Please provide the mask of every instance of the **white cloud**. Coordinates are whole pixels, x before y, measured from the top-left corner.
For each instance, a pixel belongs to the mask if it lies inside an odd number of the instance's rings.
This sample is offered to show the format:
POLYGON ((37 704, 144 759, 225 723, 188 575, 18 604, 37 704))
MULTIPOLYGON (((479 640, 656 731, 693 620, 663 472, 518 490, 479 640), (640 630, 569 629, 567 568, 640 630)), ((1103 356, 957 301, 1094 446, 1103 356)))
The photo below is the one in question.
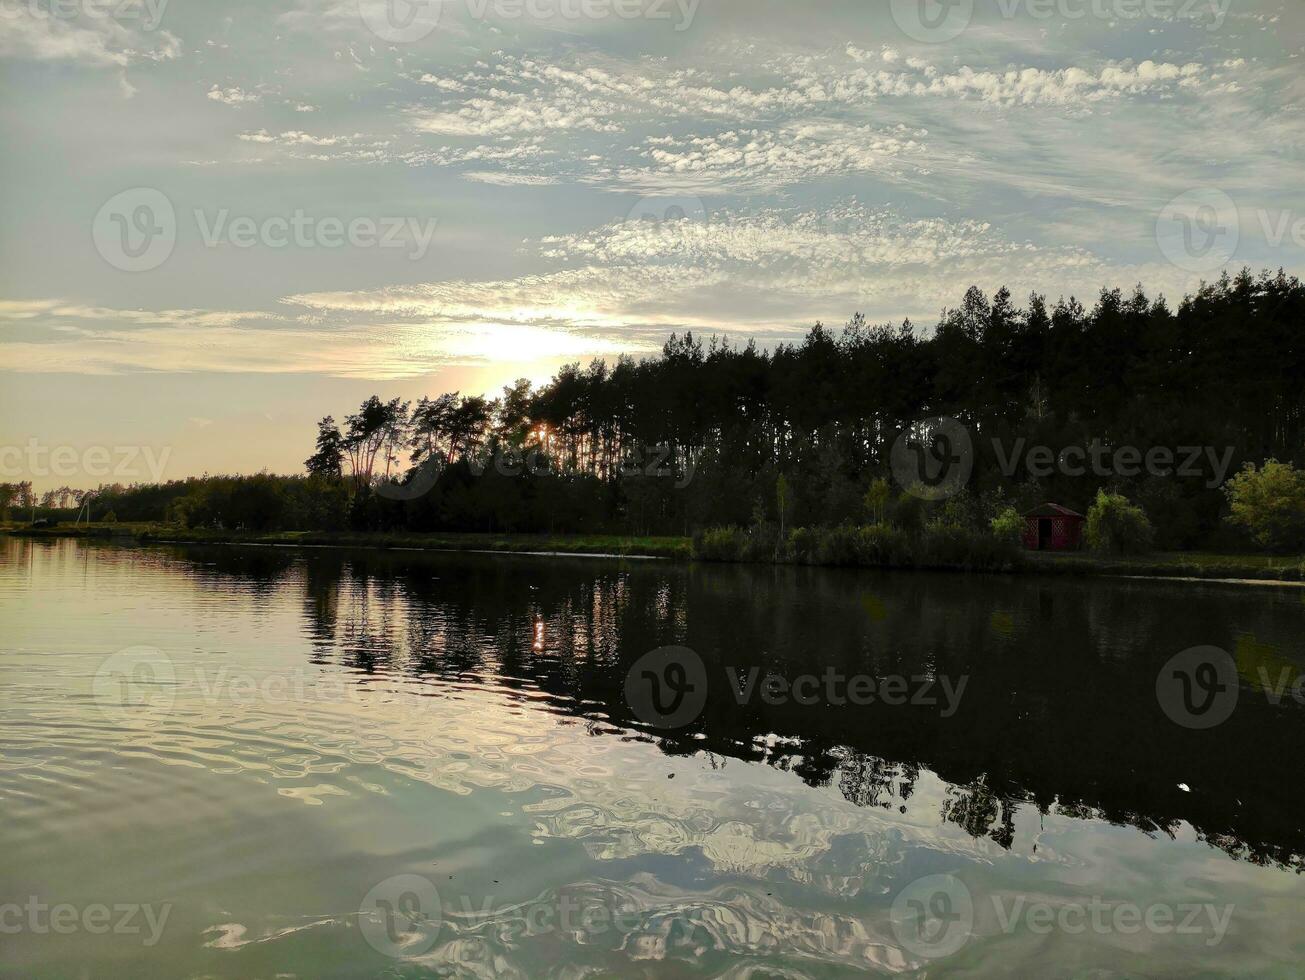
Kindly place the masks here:
POLYGON ((956 150, 926 139, 928 127, 918 122, 973 102, 1002 111, 1052 110, 1061 116, 1082 117, 1124 103, 1146 104, 1183 98, 1193 109, 1238 85, 1232 70, 1191 61, 1095 59, 1080 66, 981 68, 956 63, 944 70, 888 46, 875 53, 848 44, 845 50, 816 55, 782 53, 741 65, 727 61, 692 68, 659 57, 621 61, 592 55, 548 62, 502 51, 464 71, 414 74, 416 100, 402 108, 412 139, 440 138, 443 145, 396 149, 393 157, 415 165, 449 165, 467 160, 462 140, 501 141, 529 139, 535 160, 524 170, 503 162, 503 180, 528 176, 649 189, 680 187, 706 192, 769 191, 806 180, 860 173, 895 174, 897 156, 925 175, 934 164, 957 159, 956 150), (623 146, 613 138, 627 133, 630 142, 623 146), (541 174, 542 157, 553 157, 541 174))
POLYGON ((542 358, 607 356, 646 349, 634 340, 582 332, 557 324, 426 321, 332 322, 311 315, 295 321, 276 314, 221 311, 143 311, 69 305, 57 300, 7 301, 0 308, 0 326, 7 318, 35 321, 43 330, 20 340, 0 334, 0 363, 6 371, 103 375, 138 372, 284 373, 389 380, 421 376, 445 365, 542 358))
MULTIPOLYGON (((469 198, 471 211, 450 207, 469 246, 441 283, 390 282, 362 261, 355 280, 317 281, 311 257, 285 255, 296 293, 271 314, 209 310, 115 310, 89 299, 0 302, 1 364, 80 365, 75 370, 179 370, 189 357, 202 370, 318 371, 364 377, 408 376, 450 357, 489 356, 496 344, 571 354, 646 348, 676 328, 791 337, 818 317, 836 322, 859 308, 873 318, 932 318, 971 284, 1094 295, 1100 284, 1143 281, 1172 295, 1188 284, 1173 269, 1155 264, 1153 213, 1178 192, 1214 181, 1241 200, 1265 194, 1295 208, 1305 93, 1296 57, 1267 56, 1242 38, 1195 43, 1070 28, 988 44, 991 27, 979 24, 958 45, 913 45, 894 34, 850 34, 811 14, 811 29, 779 37, 762 16, 725 35, 705 23, 694 41, 638 56, 620 32, 546 36, 527 25, 491 34, 487 25, 443 23, 426 45, 387 45, 368 35, 353 0, 299 0, 262 40, 285 61, 259 60, 252 30, 211 44, 187 33, 199 67, 176 65, 178 106, 206 98, 251 112, 261 97, 267 116, 182 150, 132 130, 136 158, 184 164, 177 205, 210 191, 194 168, 247 164, 232 172, 256 195, 266 174, 305 180, 305 192, 347 193, 360 187, 400 214, 420 195, 469 198), (696 196, 705 221, 586 225, 580 215, 623 214, 635 195, 696 196), (378 163, 448 171, 414 176, 373 169, 378 163), (837 205, 854 194, 877 206, 837 205), (306 29, 285 44, 284 28, 306 29)), ((140 37, 110 25, 25 23, 0 37, 0 51, 112 70, 123 86, 143 62, 180 56, 167 36, 140 37)), ((230 291, 266 304, 265 280, 230 285, 230 291)), ((165 275, 139 278, 143 305, 165 275)), ((123 158, 119 184, 139 179, 123 158)))
POLYGON ((22 3, 0 12, 0 57, 41 61, 67 61, 90 67, 101 68, 112 67, 123 68, 144 62, 173 60, 181 55, 181 44, 176 36, 165 30, 148 31, 110 17, 82 15, 74 18, 54 16, 47 11, 38 11, 34 4, 22 3))
POLYGON ((233 86, 225 89, 214 83, 207 93, 207 98, 230 106, 238 106, 260 102, 262 97, 260 94, 246 91, 237 86, 233 86))
POLYGON ((557 178, 541 175, 503 173, 483 171, 471 171, 462 173, 464 178, 476 182, 502 186, 545 186, 558 183, 557 178))
POLYGON ((622 126, 610 118, 619 114, 619 107, 614 103, 585 99, 573 102, 567 99, 542 99, 529 94, 497 93, 493 96, 470 98, 456 111, 414 116, 413 125, 418 131, 440 135, 463 136, 492 136, 553 130, 570 130, 577 129, 612 133, 621 131, 622 126))
POLYGON ((1172 269, 1121 269, 1084 250, 1009 240, 984 222, 905 218, 888 210, 870 210, 854 203, 819 211, 765 209, 756 213, 686 209, 699 217, 657 222, 632 219, 577 234, 547 237, 537 244, 538 255, 571 268, 506 280, 455 280, 367 290, 297 294, 285 300, 318 316, 564 326, 650 339, 675 329, 792 336, 818 318, 837 322, 858 310, 885 320, 908 315, 928 322, 972 282, 991 288, 1004 283, 1020 294, 1035 289, 1092 296, 1104 282, 1133 281, 1143 273, 1153 285, 1174 286, 1172 269))
POLYGON ((826 177, 868 172, 893 173, 898 157, 923 155, 923 132, 899 128, 887 130, 834 122, 793 123, 775 130, 734 130, 715 135, 650 140, 641 154, 646 163, 622 167, 612 175, 618 183, 641 190, 677 189, 708 193, 773 190, 786 185, 826 177))

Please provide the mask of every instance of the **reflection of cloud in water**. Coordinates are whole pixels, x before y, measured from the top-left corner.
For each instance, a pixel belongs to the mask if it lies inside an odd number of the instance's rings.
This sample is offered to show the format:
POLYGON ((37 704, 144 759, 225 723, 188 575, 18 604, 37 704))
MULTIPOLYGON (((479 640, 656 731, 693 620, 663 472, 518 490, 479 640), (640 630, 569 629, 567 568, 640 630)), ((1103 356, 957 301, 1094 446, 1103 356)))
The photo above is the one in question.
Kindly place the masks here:
MULTIPOLYGON (((651 854, 680 854, 695 848, 717 873, 763 878, 775 871, 813 885, 823 876, 811 872, 812 863, 831 849, 834 837, 853 836, 865 842, 867 854, 860 868, 852 869, 843 855, 837 893, 855 893, 846 880, 882 879, 893 863, 883 844, 889 831, 900 842, 937 836, 936 817, 945 798, 945 783, 932 777, 920 779, 906 814, 860 808, 832 788, 809 788, 794 776, 765 766, 729 760, 724 770, 700 763, 705 757, 680 761, 664 756, 647 742, 611 737, 595 738, 580 724, 550 714, 525 713, 519 705, 486 691, 468 698, 393 698, 383 706, 364 707, 356 723, 366 732, 366 749, 389 771, 460 795, 490 788, 504 793, 544 795, 521 806, 532 819, 535 837, 579 840, 594 859, 613 860, 651 854)), ((985 852, 986 844, 956 832, 954 846, 973 855, 985 852)))
MULTIPOLYGON (((723 976, 746 977, 762 963, 749 965, 746 959, 779 955, 862 970, 899 971, 908 963, 894 946, 885 920, 873 927, 846 914, 797 910, 755 888, 720 886, 699 893, 676 888, 640 873, 630 883, 584 882, 490 914, 445 912, 444 925, 453 935, 419 962, 432 969, 474 966, 467 976, 526 977, 537 976, 519 941, 532 932, 531 907, 559 908, 565 900, 574 908, 599 908, 619 911, 619 915, 572 930, 568 938, 582 947, 621 951, 631 961, 660 961, 714 953, 743 958, 723 976), (494 972, 480 972, 491 964, 494 972)), ((764 976, 807 977, 807 972, 776 971, 772 960, 766 964, 764 976)))
MULTIPOLYGON (((1236 928, 1217 951, 1155 940, 1126 967, 1184 976, 1217 966, 1299 961, 1300 879, 1261 865, 1236 837, 1211 842, 1249 860, 1230 862, 1180 817, 1203 814, 1209 827, 1268 828, 1245 841, 1291 844, 1298 822, 1263 805, 1289 795, 1266 792, 1257 755, 1230 766, 1226 746, 1189 754, 1190 742, 1147 720, 1152 686, 1120 683, 1175 629, 1214 606, 1202 597, 1148 585, 1172 617, 1140 605, 1135 585, 888 578, 876 582, 883 618, 867 614, 855 576, 660 567, 637 569, 506 560, 374 558, 353 568, 331 553, 304 558, 234 549, 213 554, 223 573, 149 552, 84 551, 75 573, 96 580, 74 611, 59 589, 23 623, 11 662, 0 790, 8 798, 6 867, 82 883, 106 834, 124 854, 146 837, 150 860, 115 866, 147 894, 177 895, 179 924, 163 940, 180 951, 198 941, 222 961, 186 975, 273 975, 276 964, 329 948, 354 976, 405 963, 358 964, 358 898, 396 872, 429 873, 448 894, 441 943, 415 967, 464 976, 793 976, 912 971, 922 965, 893 950, 887 910, 908 882, 939 872, 960 875, 985 910, 993 896, 1037 895, 1062 906, 1113 886, 1134 900, 1236 902, 1236 928), (659 740, 619 724, 620 653, 686 640, 782 670, 806 663, 812 650, 841 667, 972 672, 973 726, 897 725, 854 712, 707 713, 701 733, 659 740), (87 692, 109 635, 165 648, 178 670, 171 711, 145 704, 124 723, 109 725, 87 692), (619 887, 640 912, 629 929, 513 938, 513 902, 619 887), (280 696, 235 696, 229 683, 206 696, 194 679, 201 668, 207 678, 250 676, 280 696), (450 907, 465 894, 478 906, 498 892, 502 914, 472 921, 450 907), (87 635, 67 659, 25 653, 65 647, 77 614, 87 635), (154 611, 148 631, 121 610, 123 595, 154 611), (1034 633, 1059 637, 1055 658, 1034 645, 1034 633), (1181 781, 1193 787, 1171 806, 1165 788, 1181 781), (1009 610, 1011 630, 993 628, 992 610, 1009 610), (1124 630, 1143 609, 1155 628, 1124 630), (261 681, 294 678, 288 691, 261 681), (1119 746, 1102 734, 1132 732, 1119 746)), ((962 955, 975 974, 1032 975, 1049 956, 1078 956, 1089 942, 1094 967, 1125 969, 1098 937, 1004 935, 986 922, 962 955)), ((1289 645, 1299 606, 1239 592, 1223 600, 1250 641, 1234 646, 1254 674, 1289 645)), ((1247 706, 1241 743, 1292 747, 1295 729, 1247 706)), ((67 554, 39 551, 24 574, 64 573, 67 554)))
MULTIPOLYGON (((723 768, 666 756, 646 741, 593 736, 588 727, 561 716, 527 711, 502 692, 485 690, 454 697, 433 697, 378 690, 299 713, 255 703, 200 706, 183 701, 166 740, 156 740, 147 724, 130 734, 130 751, 205 759, 212 771, 249 774, 283 797, 326 807, 361 793, 396 794, 403 789, 367 773, 374 765, 406 780, 465 796, 486 790, 526 796, 519 808, 530 819, 535 840, 578 840, 592 859, 608 863, 663 854, 705 862, 704 873, 731 882, 694 891, 637 872, 630 883, 583 881, 565 887, 567 896, 583 905, 587 894, 632 911, 632 926, 555 937, 555 941, 610 950, 619 962, 680 960, 712 953, 740 958, 725 976, 748 977, 750 958, 795 957, 828 967, 897 972, 910 966, 891 940, 885 909, 857 916, 861 896, 878 905, 900 887, 908 850, 917 847, 952 849, 960 856, 979 861, 991 846, 958 831, 940 845, 933 825, 946 785, 927 773, 918 781, 909 816, 858 807, 833 788, 813 788, 766 765, 729 760, 723 768), (782 879, 852 903, 837 910, 805 908, 780 895, 782 879)), ((469 914, 446 904, 440 943, 413 964, 469 977, 539 977, 531 952, 542 939, 528 934, 520 906, 560 901, 554 891, 531 902, 485 912, 478 901, 469 914)), ((337 916, 289 925, 262 922, 256 935, 234 922, 208 928, 208 947, 230 950, 288 939, 305 929, 347 929, 347 919, 337 916)), ((819 976, 780 968, 770 959, 765 976, 819 976)))

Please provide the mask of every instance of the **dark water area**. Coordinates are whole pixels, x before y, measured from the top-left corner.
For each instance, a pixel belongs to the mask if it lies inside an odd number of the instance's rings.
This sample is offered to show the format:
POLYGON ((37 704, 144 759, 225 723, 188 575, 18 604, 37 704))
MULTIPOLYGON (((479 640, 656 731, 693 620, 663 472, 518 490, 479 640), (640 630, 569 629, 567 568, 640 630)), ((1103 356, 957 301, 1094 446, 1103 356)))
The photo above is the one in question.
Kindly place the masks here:
POLYGON ((1305 590, 1125 580, 982 576, 504 556, 252 548, 138 548, 6 539, 0 561, 0 854, 1 927, 0 976, 637 976, 813 977, 866 975, 1295 976, 1305 958, 1305 703, 1305 590), (83 914, 92 904, 141 906, 139 932, 94 932, 83 914), (72 906, 78 926, 65 934, 40 924, 39 904, 72 906))

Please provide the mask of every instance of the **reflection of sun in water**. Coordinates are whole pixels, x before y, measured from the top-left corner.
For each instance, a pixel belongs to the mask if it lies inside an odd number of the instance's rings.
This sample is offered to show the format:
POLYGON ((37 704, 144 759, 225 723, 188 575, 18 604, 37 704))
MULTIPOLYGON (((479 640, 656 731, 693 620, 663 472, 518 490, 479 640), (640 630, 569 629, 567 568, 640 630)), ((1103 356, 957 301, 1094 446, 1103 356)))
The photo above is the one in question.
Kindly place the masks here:
POLYGON ((537 619, 534 624, 534 629, 532 645, 533 652, 542 652, 544 648, 545 630, 545 624, 543 619, 537 619))

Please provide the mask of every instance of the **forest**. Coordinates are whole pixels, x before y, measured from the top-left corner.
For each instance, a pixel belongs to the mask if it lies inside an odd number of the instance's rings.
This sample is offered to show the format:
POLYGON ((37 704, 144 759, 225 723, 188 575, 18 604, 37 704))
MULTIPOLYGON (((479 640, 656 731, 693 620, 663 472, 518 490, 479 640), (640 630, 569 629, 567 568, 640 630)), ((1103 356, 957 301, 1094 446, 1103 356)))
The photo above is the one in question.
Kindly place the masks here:
POLYGON ((1104 490, 1143 512, 1159 549, 1294 547, 1305 528, 1305 486, 1297 479, 1305 420, 1305 290, 1295 276, 1242 270, 1171 304, 1142 290, 1103 289, 1092 305, 1033 294, 1021 306, 1004 287, 990 297, 974 286, 928 330, 913 324, 871 325, 858 313, 839 331, 816 323, 801 341, 764 349, 753 343, 673 334, 657 357, 568 365, 539 389, 519 380, 494 398, 450 392, 408 401, 371 398, 349 415, 322 418, 303 474, 214 477, 97 490, 95 512, 119 520, 165 520, 195 526, 253 529, 559 532, 702 535, 713 529, 770 529, 770 540, 786 540, 792 529, 881 525, 909 533, 939 520, 983 530, 1005 515, 1049 500, 1085 514, 1104 490), (958 493, 930 501, 895 479, 889 459, 895 439, 935 416, 956 418, 973 441, 972 472, 958 493), (1237 516, 1267 491, 1260 483, 1235 500, 1229 486, 1268 462, 1286 500, 1259 501, 1291 526, 1268 533, 1237 516), (1069 458, 1096 461, 1078 468, 1060 464, 1069 458))

